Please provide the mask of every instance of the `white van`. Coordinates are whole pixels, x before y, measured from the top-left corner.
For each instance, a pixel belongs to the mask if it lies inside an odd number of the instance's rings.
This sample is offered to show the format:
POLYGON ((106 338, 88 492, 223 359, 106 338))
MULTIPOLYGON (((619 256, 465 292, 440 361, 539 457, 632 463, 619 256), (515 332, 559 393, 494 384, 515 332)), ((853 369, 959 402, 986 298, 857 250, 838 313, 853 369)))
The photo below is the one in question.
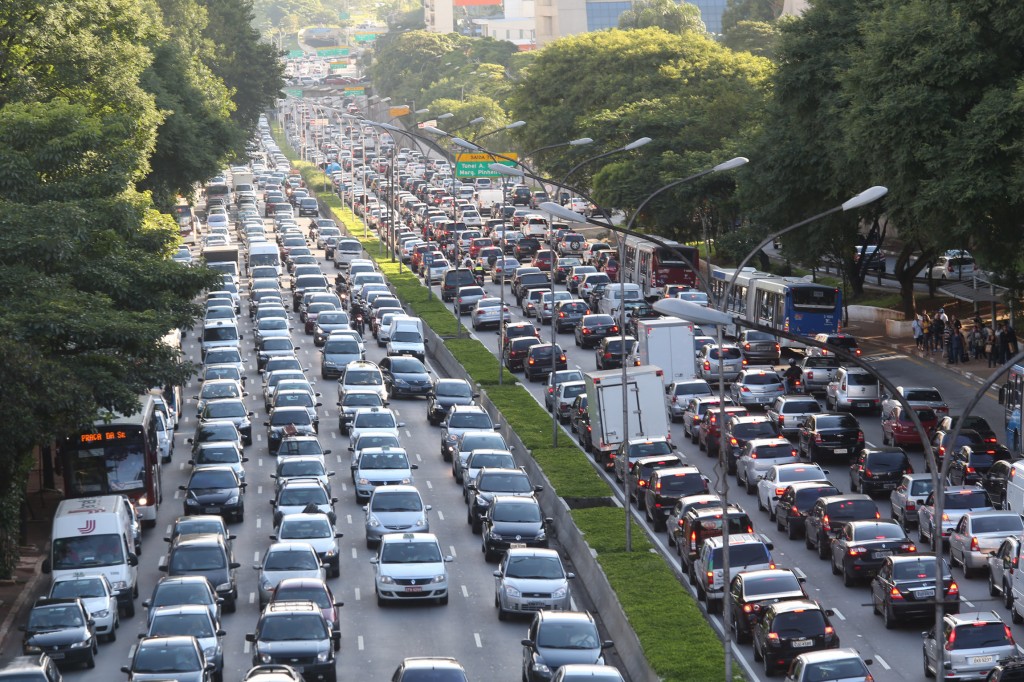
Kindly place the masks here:
POLYGON ((51 554, 44 562, 42 569, 44 573, 52 573, 54 579, 84 575, 104 575, 116 592, 119 609, 126 618, 134 615, 134 600, 138 594, 138 563, 130 507, 125 497, 120 495, 68 499, 61 501, 54 516, 52 531, 51 554))
POLYGON ((265 243, 254 243, 250 245, 248 255, 247 263, 250 270, 254 267, 264 265, 276 267, 278 278, 283 274, 278 245, 272 242, 265 243))
POLYGON ((388 356, 397 355, 412 355, 423 361, 425 357, 425 347, 422 321, 417 317, 399 315, 394 317, 391 321, 387 335, 389 339, 386 347, 388 356))
POLYGON ((609 314, 618 319, 621 298, 623 298, 627 301, 639 301, 643 300, 643 294, 639 284, 627 283, 611 283, 605 288, 603 297, 598 302, 598 308, 597 312, 603 314, 609 314))
POLYGON ((1003 509, 1007 509, 1019 514, 1024 514, 1024 460, 1012 464, 1007 480, 1006 487, 1005 500, 1003 504, 1003 509))
POLYGON ((158 447, 162 463, 169 463, 172 458, 174 443, 174 428, 168 415, 163 411, 157 408, 154 412, 154 423, 158 447))

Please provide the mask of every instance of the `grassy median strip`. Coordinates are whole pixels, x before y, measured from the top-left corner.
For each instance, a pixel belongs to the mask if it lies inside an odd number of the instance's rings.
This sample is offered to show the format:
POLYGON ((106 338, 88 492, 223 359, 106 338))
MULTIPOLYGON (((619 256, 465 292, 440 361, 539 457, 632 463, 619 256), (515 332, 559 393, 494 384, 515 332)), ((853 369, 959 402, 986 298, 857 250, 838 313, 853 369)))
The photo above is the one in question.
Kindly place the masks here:
MULTIPOLYGON (((723 645, 671 567, 655 551, 640 525, 632 535, 633 552, 625 552, 625 512, 620 506, 572 510, 572 516, 603 569, 641 643, 649 663, 661 680, 702 682, 721 678, 724 665, 723 645)), ((331 208, 335 218, 353 237, 358 238, 389 279, 399 299, 445 340, 445 345, 496 406, 536 460, 561 498, 600 498, 612 495, 608 485, 596 472, 586 456, 562 430, 558 432, 559 446, 552 446, 551 415, 530 396, 521 385, 478 340, 470 338, 453 338, 457 324, 453 311, 434 296, 429 296, 420 280, 407 269, 392 262, 372 230, 364 232, 364 225, 334 194, 318 195, 320 201, 331 208), (498 385, 498 370, 504 372, 503 385, 498 385)), ((310 188, 322 187, 330 180, 317 166, 293 159, 278 130, 274 130, 279 142, 310 188)))

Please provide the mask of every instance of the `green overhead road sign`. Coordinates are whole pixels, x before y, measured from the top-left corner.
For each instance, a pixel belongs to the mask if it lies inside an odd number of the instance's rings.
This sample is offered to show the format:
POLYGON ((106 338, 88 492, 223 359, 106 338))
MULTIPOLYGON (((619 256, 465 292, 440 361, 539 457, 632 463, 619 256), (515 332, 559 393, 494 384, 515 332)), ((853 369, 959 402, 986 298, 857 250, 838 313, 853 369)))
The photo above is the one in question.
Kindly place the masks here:
POLYGON ((304 93, 303 88, 285 88, 283 91, 285 95, 290 97, 297 98, 302 98, 304 93))
POLYGON ((351 17, 351 15, 349 11, 344 11, 344 10, 339 12, 339 20, 344 21, 348 21, 351 17))
POLYGON ((357 43, 360 42, 370 42, 374 41, 377 37, 375 33, 354 33, 353 37, 357 43))
POLYGON ((300 50, 289 50, 288 54, 289 58, 302 58, 305 54, 303 50, 299 49, 300 50))
POLYGON ((456 166, 455 173, 456 177, 497 177, 501 174, 489 169, 490 164, 497 163, 512 167, 516 166, 517 154, 508 151, 500 156, 511 158, 501 158, 482 153, 465 153, 456 155, 456 166))
POLYGON ((317 55, 321 57, 329 57, 348 56, 349 52, 348 48, 334 47, 332 48, 318 48, 316 51, 317 55))

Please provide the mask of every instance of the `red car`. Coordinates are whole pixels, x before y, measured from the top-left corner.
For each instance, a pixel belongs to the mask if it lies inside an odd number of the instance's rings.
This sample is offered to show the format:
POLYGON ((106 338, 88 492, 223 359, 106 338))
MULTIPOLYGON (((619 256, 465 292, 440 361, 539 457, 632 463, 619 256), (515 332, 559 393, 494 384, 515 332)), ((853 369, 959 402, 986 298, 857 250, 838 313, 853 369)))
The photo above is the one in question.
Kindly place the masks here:
POLYGON ((543 249, 537 251, 533 258, 532 265, 539 268, 542 271, 551 272, 554 260, 554 252, 548 249, 543 249))
MULTIPOLYGON (((922 447, 921 439, 914 424, 900 405, 893 405, 883 413, 881 422, 882 432, 882 441, 884 445, 889 445, 922 447)), ((916 410, 918 417, 927 433, 931 433, 937 427, 938 417, 933 410, 926 408, 916 410)))
POLYGON ((608 275, 611 282, 618 282, 618 275, 619 265, 617 259, 613 258, 609 258, 605 263, 603 268, 603 272, 608 275))

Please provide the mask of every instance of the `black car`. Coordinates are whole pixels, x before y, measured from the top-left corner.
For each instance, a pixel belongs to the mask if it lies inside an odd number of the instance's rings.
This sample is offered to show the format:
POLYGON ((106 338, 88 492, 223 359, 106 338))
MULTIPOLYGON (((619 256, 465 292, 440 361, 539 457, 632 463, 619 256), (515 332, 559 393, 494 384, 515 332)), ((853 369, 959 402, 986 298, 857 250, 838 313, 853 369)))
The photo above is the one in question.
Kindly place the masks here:
POLYGON ((515 280, 513 290, 516 297, 516 305, 522 307, 524 299, 530 290, 535 289, 551 289, 551 282, 547 272, 543 272, 525 273, 515 280))
POLYGON ((232 467, 224 465, 207 465, 194 468, 187 485, 179 486, 179 490, 184 492, 183 510, 185 515, 202 514, 210 514, 221 515, 227 520, 231 518, 240 523, 244 517, 244 490, 247 484, 241 481, 232 467))
POLYGON ((869 449, 861 450, 857 457, 850 466, 850 475, 851 491, 870 495, 874 493, 892 491, 897 487, 903 475, 913 473, 913 469, 908 457, 903 450, 895 448, 877 450, 869 449))
POLYGON ((471 405, 480 394, 475 393, 467 381, 460 379, 438 379, 434 382, 433 389, 428 393, 427 408, 427 418, 429 423, 435 426, 441 422, 453 405, 471 405))
POLYGON ((389 356, 381 360, 379 366, 384 378, 385 387, 390 397, 405 397, 428 396, 433 389, 433 381, 430 374, 422 362, 417 357, 401 356, 389 356))
POLYGON ((750 642, 753 631, 767 607, 776 602, 802 599, 806 598, 801 579, 790 569, 775 568, 741 572, 733 578, 730 587, 732 602, 733 630, 738 642, 750 642))
POLYGON ((954 453, 948 468, 948 477, 952 485, 973 485, 980 484, 986 475, 998 461, 1008 462, 1012 459, 1009 453, 992 449, 976 449, 969 446, 962 446, 954 453))
POLYGON ((45 651, 56 663, 79 663, 90 669, 95 667, 95 657, 98 652, 97 639, 92 618, 80 599, 38 598, 30 612, 27 624, 19 628, 24 632, 22 647, 24 655, 37 655, 45 651))
POLYGON ((804 521, 804 530, 805 544, 808 549, 816 549, 820 559, 827 559, 831 541, 847 522, 878 519, 880 515, 874 502, 868 495, 857 494, 825 496, 817 499, 804 521))
POLYGON ((691 495, 708 493, 708 481, 696 467, 684 466, 682 467, 657 470, 652 475, 645 490, 644 512, 656 530, 664 530, 667 516, 679 499, 691 495))
POLYGON ((730 415, 727 413, 722 440, 728 449, 727 465, 729 474, 736 474, 738 461, 748 442, 757 439, 763 439, 778 438, 780 443, 788 445, 784 438, 778 425, 766 416, 759 415, 739 414, 730 415))
POLYGON ((962 419, 961 430, 972 430, 977 432, 985 442, 994 443, 998 442, 997 434, 984 417, 973 415, 969 415, 966 417, 947 415, 940 418, 934 430, 933 434, 939 432, 951 432, 962 419))
POLYGON ((806 416, 801 423, 798 434, 798 449, 808 461, 819 462, 827 457, 841 456, 848 459, 864 447, 864 435, 856 418, 847 413, 829 414, 823 413, 806 416))
POLYGON ((506 367, 511 371, 515 371, 524 370, 527 356, 530 348, 541 343, 536 337, 528 336, 513 338, 506 346, 503 356, 503 361, 506 367))
POLYGON ((343 434, 348 434, 349 426, 356 411, 363 408, 372 407, 385 407, 385 403, 376 391, 368 390, 346 390, 338 402, 339 412, 339 431, 343 434))
POLYGON ((574 336, 576 345, 583 348, 589 348, 598 345, 602 339, 608 336, 618 335, 620 331, 616 322, 611 315, 603 314, 590 314, 581 318, 574 330, 574 336))
POLYGON ((317 201, 315 198, 308 197, 299 199, 298 206, 298 216, 302 217, 305 216, 317 216, 319 213, 319 206, 317 201))
POLYGON ((300 673, 304 682, 336 682, 336 664, 331 627, 316 604, 310 601, 282 601, 268 604, 261 614, 254 633, 246 633, 245 640, 252 643, 253 665, 264 664, 286 664, 300 673))
POLYGON ((513 250, 513 254, 518 260, 522 261, 528 258, 533 258, 541 247, 539 239, 528 237, 524 237, 517 242, 513 250))
POLYGON ((525 471, 501 469, 483 468, 480 472, 473 483, 468 486, 470 499, 466 523, 470 524, 474 533, 481 532, 484 516, 495 497, 504 495, 513 496, 530 497, 542 490, 542 486, 534 486, 525 471))
POLYGON ((590 307, 586 302, 579 299, 573 299, 556 303, 553 320, 557 334, 565 331, 573 329, 580 319, 586 315, 590 314, 590 307))
POLYGON ((830 483, 817 481, 790 484, 779 498, 776 510, 776 521, 778 530, 787 532, 788 539, 796 539, 805 531, 805 519, 819 498, 838 495, 841 491, 830 483))
POLYGON ((306 407, 274 407, 270 411, 268 420, 264 423, 267 428, 267 436, 268 450, 271 455, 277 455, 282 440, 289 435, 299 435, 312 436, 317 433, 317 426, 306 407))
MULTIPOLYGON (((965 428, 960 431, 955 445, 951 444, 952 431, 936 431, 932 438, 932 448, 936 459, 940 467, 946 454, 955 452, 965 447, 969 448, 974 452, 984 452, 992 455, 994 460, 999 460, 1011 458, 1009 450, 1003 445, 977 431, 965 428)), ((930 471, 930 460, 926 457, 925 464, 926 471, 930 471)))
MULTIPOLYGON (((902 620, 916 618, 928 619, 935 614, 936 558, 934 554, 923 553, 887 557, 871 582, 871 602, 874 613, 880 614, 887 629, 892 629, 902 620)), ((943 559, 944 613, 955 614, 960 612, 960 599, 959 588, 953 580, 949 565, 943 559)))
POLYGON ((617 369, 622 367, 623 355, 628 366, 632 361, 632 356, 637 343, 634 337, 626 336, 624 341, 622 336, 610 336, 602 339, 595 351, 596 368, 600 370, 617 369), (623 352, 623 345, 625 345, 625 352, 623 352))
POLYGON ((551 372, 568 369, 567 358, 560 346, 547 343, 536 343, 528 348, 523 366, 526 379, 532 382, 548 376, 551 372))
POLYGON ((226 612, 235 612, 238 593, 235 570, 241 566, 233 558, 224 538, 216 534, 191 534, 178 536, 172 543, 165 563, 159 566, 159 570, 170 576, 199 576, 205 578, 213 588, 218 599, 223 600, 223 607, 226 612))
POLYGON ((506 322, 504 329, 504 343, 506 348, 512 339, 528 336, 533 336, 539 343, 540 335, 539 331, 531 322, 506 322))
POLYGON ((808 600, 789 600, 773 604, 767 608, 760 621, 753 631, 754 658, 763 662, 765 675, 770 676, 788 668, 792 660, 798 655, 806 652, 839 647, 839 638, 829 620, 832 613, 816 602, 808 600))
POLYGON ((553 521, 544 517, 538 501, 533 497, 495 496, 482 519, 481 530, 483 541, 483 548, 486 561, 496 561, 501 553, 513 545, 522 546, 548 548, 546 529, 553 521))
POLYGON ((670 453, 672 454, 651 455, 640 457, 632 462, 627 475, 629 479, 629 489, 631 501, 637 504, 638 508, 642 510, 645 499, 645 488, 651 475, 656 471, 661 469, 684 466, 685 462, 681 455, 670 453))
POLYGON ((847 522, 831 544, 831 565, 833 574, 843 576, 844 586, 851 587, 860 577, 873 577, 882 565, 886 557, 898 554, 916 553, 916 547, 900 526, 892 521, 872 520, 847 522))
MULTIPOLYGON (((753 522, 739 505, 730 504, 727 517, 722 506, 706 505, 699 505, 689 509, 676 523, 669 524, 667 529, 669 545, 675 545, 682 566, 692 578, 695 577, 691 570, 694 561, 698 556, 706 540, 713 537, 722 537, 725 518, 727 518, 731 534, 753 533, 753 522)), ((669 519, 673 518, 674 510, 669 519)))

